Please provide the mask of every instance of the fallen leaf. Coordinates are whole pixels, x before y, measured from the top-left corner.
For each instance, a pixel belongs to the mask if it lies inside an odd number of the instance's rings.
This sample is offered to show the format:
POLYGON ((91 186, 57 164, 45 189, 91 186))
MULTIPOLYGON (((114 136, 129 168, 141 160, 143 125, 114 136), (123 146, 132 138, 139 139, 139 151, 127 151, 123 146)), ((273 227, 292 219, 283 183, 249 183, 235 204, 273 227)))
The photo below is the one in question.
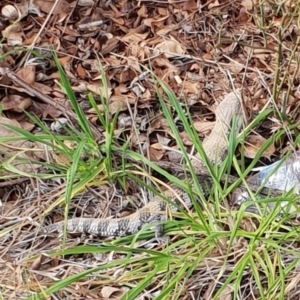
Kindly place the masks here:
POLYGON ((241 4, 247 11, 251 11, 253 8, 253 0, 242 0, 241 4))
POLYGON ((164 155, 166 151, 164 150, 163 149, 162 145, 158 143, 155 143, 150 146, 149 152, 150 156, 150 160, 157 161, 161 160, 164 155))
POLYGON ((125 290, 121 288, 107 287, 103 287, 101 291, 102 297, 105 299, 110 300, 114 300, 121 299, 124 294, 125 294, 125 290))
POLYGON ((183 45, 174 39, 170 40, 165 40, 155 46, 155 49, 159 50, 159 53, 157 54, 164 53, 168 58, 173 57, 174 57, 182 55, 185 53, 185 48, 182 46, 183 45))
POLYGON ((16 72, 16 75, 19 77, 29 85, 33 85, 35 81, 35 66, 27 66, 23 68, 22 68, 16 72))
POLYGON ((8 95, 1 100, 2 109, 5 110, 12 110, 12 111, 21 113, 24 110, 31 106, 32 102, 33 101, 29 98, 25 98, 19 95, 8 95))
MULTIPOLYGON (((249 158, 254 158, 263 145, 265 144, 267 140, 263 137, 258 135, 249 135, 246 139, 244 143, 244 147, 243 151, 245 156, 249 158)), ((264 157, 270 160, 271 156, 273 155, 276 150, 274 145, 272 144, 263 152, 262 157, 264 157)))

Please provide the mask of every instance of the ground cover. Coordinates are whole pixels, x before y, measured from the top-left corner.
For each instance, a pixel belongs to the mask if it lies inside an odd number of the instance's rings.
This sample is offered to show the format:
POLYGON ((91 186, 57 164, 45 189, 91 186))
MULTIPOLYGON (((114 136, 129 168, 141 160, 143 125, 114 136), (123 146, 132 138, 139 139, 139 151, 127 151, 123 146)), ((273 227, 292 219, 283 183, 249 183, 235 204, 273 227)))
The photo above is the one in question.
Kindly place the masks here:
POLYGON ((105 2, 101 1, 1 1, 0 94, 1 113, 0 148, 1 153, 0 262, 0 296, 4 299, 262 299, 299 299, 299 241, 297 212, 278 217, 281 201, 288 201, 293 207, 299 198, 291 193, 263 200, 260 214, 245 213, 246 205, 232 208, 230 202, 234 184, 222 185, 216 183, 206 201, 200 201, 191 212, 179 211, 165 224, 165 232, 171 238, 168 245, 156 243, 151 227, 141 231, 138 235, 112 239, 66 235, 41 235, 38 231, 41 225, 76 217, 113 217, 127 215, 143 206, 146 201, 171 184, 181 184, 175 176, 156 167, 151 161, 164 161, 185 165, 181 152, 194 156, 200 141, 210 133, 215 121, 215 106, 231 91, 242 89, 244 122, 243 135, 230 135, 228 149, 229 154, 222 168, 210 167, 216 179, 231 174, 246 179, 253 166, 267 164, 298 148, 299 100, 299 19, 300 5, 295 1, 142 1, 105 2), (268 210, 267 202, 277 203, 273 211, 268 210))

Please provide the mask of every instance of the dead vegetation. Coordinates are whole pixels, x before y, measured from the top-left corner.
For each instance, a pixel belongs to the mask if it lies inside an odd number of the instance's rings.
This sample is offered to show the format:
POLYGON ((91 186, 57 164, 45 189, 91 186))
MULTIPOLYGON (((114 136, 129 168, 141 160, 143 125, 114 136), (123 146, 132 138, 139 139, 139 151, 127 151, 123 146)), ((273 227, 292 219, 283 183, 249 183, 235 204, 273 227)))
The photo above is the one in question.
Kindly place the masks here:
MULTIPOLYGON (((164 93, 152 76, 151 71, 173 91, 183 108, 189 110, 192 124, 201 138, 209 134, 214 122, 214 107, 226 93, 242 87, 246 125, 257 117, 259 121, 237 150, 237 157, 246 164, 255 157, 261 146, 271 139, 270 146, 263 152, 260 164, 279 157, 298 144, 300 90, 299 61, 299 3, 295 1, 208 1, 204 0, 170 1, 37 0, 5 1, 0 4, 0 27, 1 33, 0 56, 0 102, 2 110, 0 133, 1 169, 2 173, 0 218, 0 295, 4 299, 41 299, 48 296, 52 299, 118 299, 123 296, 129 299, 259 299, 298 299, 299 265, 299 240, 296 222, 291 225, 267 216, 265 231, 256 223, 264 218, 239 220, 240 231, 215 209, 211 210, 220 218, 211 232, 221 233, 212 238, 201 224, 187 223, 187 235, 181 232, 171 220, 169 231, 175 246, 163 253, 162 246, 154 245, 156 253, 146 250, 139 251, 138 245, 152 236, 143 232, 138 242, 125 238, 110 242, 95 239, 68 237, 65 243, 56 236, 46 237, 29 236, 37 231, 39 225, 64 219, 65 208, 60 206, 68 194, 72 201, 69 208, 69 217, 87 216, 92 217, 122 216, 143 205, 140 186, 121 175, 122 156, 105 147, 112 136, 114 144, 142 154, 151 161, 164 160, 180 163, 182 156, 171 150, 178 150, 167 119, 162 113, 157 94, 164 93), (66 95, 71 95, 59 85, 61 78, 53 51, 66 74, 77 102, 90 124, 93 140, 86 140, 77 132, 63 132, 68 139, 51 140, 50 134, 43 144, 38 137, 47 130, 62 135, 61 122, 79 131, 83 128, 76 111, 66 95), (82 142, 84 151, 77 156, 84 161, 77 164, 78 176, 70 188, 66 179, 76 151, 82 142), (18 141, 18 135, 9 125, 28 132, 27 140, 18 141), (178 284, 165 295, 166 283, 178 280, 178 284), (112 154, 108 163, 102 161, 110 150, 112 154), (41 121, 37 125, 24 111, 41 121), (99 121, 99 113, 104 115, 105 122, 99 121), (84 175, 88 165, 92 175, 84 175), (90 94, 95 100, 96 106, 91 105, 90 94), (128 207, 124 197, 131 195, 128 207), (77 247, 78 243, 95 245, 77 247), (175 277, 185 272, 189 277, 175 277), (85 180, 76 186, 76 180, 85 180), (237 230, 233 239, 233 228, 237 230), (8 141, 7 136, 16 138, 8 141)), ((193 143, 183 128, 176 112, 165 97, 187 152, 193 152, 193 143)), ((206 216, 209 225, 211 216, 206 216)))

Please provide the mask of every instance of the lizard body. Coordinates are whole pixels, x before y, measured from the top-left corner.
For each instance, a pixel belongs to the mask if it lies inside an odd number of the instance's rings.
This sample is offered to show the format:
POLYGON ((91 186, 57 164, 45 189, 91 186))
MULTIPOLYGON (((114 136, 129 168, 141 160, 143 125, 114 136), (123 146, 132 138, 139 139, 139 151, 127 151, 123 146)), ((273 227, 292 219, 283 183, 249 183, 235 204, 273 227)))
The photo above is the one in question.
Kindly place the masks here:
MULTIPOLYGON (((143 207, 139 209, 134 213, 125 217, 111 219, 89 218, 78 218, 67 220, 67 222, 61 221, 45 227, 41 230, 45 233, 58 232, 62 233, 66 223, 66 231, 70 233, 80 233, 91 234, 104 237, 113 237, 130 235, 139 232, 145 225, 155 224, 155 232, 157 237, 163 236, 162 228, 159 224, 167 219, 168 209, 172 212, 176 212, 180 209, 188 208, 192 208, 192 200, 187 192, 177 187, 171 186, 171 189, 164 192, 164 198, 169 200, 170 204, 160 196, 157 196, 153 198, 143 207)), ((202 184, 202 191, 206 196, 212 184, 212 180, 207 176, 198 175, 198 179, 202 184)))

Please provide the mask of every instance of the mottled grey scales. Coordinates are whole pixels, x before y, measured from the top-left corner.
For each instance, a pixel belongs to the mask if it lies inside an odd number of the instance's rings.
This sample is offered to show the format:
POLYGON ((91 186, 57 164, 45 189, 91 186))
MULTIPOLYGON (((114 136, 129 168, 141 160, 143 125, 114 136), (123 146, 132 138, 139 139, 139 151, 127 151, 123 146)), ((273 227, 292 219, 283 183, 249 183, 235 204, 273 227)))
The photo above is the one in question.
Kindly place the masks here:
MULTIPOLYGON (((84 233, 107 237, 111 237, 124 236, 137 233, 145 226, 151 224, 156 224, 156 233, 157 237, 162 234, 161 222, 167 220, 168 210, 176 211, 178 207, 185 208, 191 208, 192 202, 188 193, 175 186, 171 186, 171 189, 164 192, 164 197, 157 196, 153 198, 142 208, 127 217, 111 219, 87 218, 78 218, 67 220, 66 225, 66 231, 72 233, 84 233), (169 205, 168 202, 174 203, 174 205, 169 205), (168 199, 167 202, 164 198, 168 199)), ((220 164, 226 155, 228 142, 228 135, 231 129, 231 122, 234 117, 241 119, 241 92, 237 91, 226 95, 222 102, 217 107, 215 112, 216 116, 216 123, 209 137, 205 138, 203 142, 203 148, 209 161, 213 163, 220 164)), ((198 180, 204 192, 206 192, 212 187, 212 180, 207 176, 199 176, 198 180)), ((64 221, 62 221, 43 228, 42 231, 48 233, 56 231, 63 232, 64 221)), ((205 164, 198 159, 193 159, 191 163, 197 174, 197 170, 205 168, 205 164)), ((193 186, 191 178, 189 183, 193 186)), ((237 127, 233 130, 239 130, 237 127)))
MULTIPOLYGON (((162 200, 158 197, 154 197, 147 205, 140 209, 136 212, 127 217, 111 219, 85 218, 79 218, 71 219, 67 221, 66 228, 67 232, 78 232, 92 234, 107 237, 124 236, 136 233, 145 225, 150 224, 154 224, 161 221, 165 219, 166 202, 162 200)), ((64 224, 64 221, 56 223, 43 228, 44 233, 48 233, 56 231, 62 232, 64 224)))

